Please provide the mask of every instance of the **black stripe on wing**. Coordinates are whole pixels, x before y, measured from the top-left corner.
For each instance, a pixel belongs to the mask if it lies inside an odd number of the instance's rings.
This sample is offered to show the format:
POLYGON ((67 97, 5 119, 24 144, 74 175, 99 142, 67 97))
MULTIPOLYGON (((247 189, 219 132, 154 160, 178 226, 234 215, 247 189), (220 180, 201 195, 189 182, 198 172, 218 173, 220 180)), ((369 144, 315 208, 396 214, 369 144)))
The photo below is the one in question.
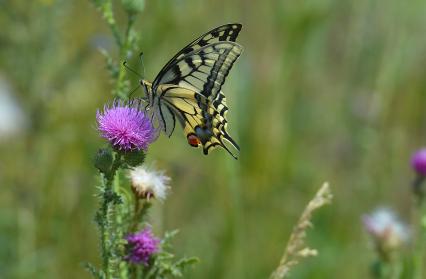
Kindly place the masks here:
POLYGON ((215 100, 211 103, 210 110, 213 119, 213 123, 212 128, 215 139, 213 138, 209 141, 204 144, 203 148, 204 154, 208 154, 209 150, 219 145, 225 149, 230 155, 237 159, 236 155, 230 151, 224 141, 225 140, 229 142, 236 150, 240 151, 240 147, 238 145, 229 134, 227 130, 227 123, 226 114, 228 110, 226 103, 226 99, 223 93, 221 92, 216 96, 215 100))
POLYGON ((190 89, 212 100, 216 97, 222 86, 234 63, 238 58, 242 52, 242 47, 236 43, 230 42, 217 42, 201 48, 181 58, 161 77, 160 84, 173 84, 181 87, 190 89))
POLYGON ((166 105, 160 104, 158 107, 158 112, 159 116, 158 117, 161 129, 166 133, 168 137, 171 137, 174 131, 176 120, 175 114, 174 113, 170 108, 170 107, 166 105))
POLYGON ((153 83, 154 88, 159 84, 162 77, 165 73, 169 71, 172 66, 175 62, 183 57, 189 53, 194 51, 205 46, 216 42, 227 41, 234 42, 238 36, 239 32, 241 31, 242 25, 237 23, 227 24, 217 27, 210 31, 205 33, 190 43, 181 50, 171 59, 168 62, 161 70, 155 79, 153 83))
POLYGON ((228 147, 225 143, 225 140, 231 144, 235 149, 240 150, 238 145, 228 133, 226 115, 228 108, 226 105, 226 99, 221 91, 212 102, 196 92, 189 94, 190 90, 172 86, 165 90, 163 101, 176 115, 183 127, 191 128, 188 133, 196 135, 200 140, 202 144, 204 154, 208 154, 209 150, 217 146, 221 146, 236 159, 237 157, 228 147), (202 137, 207 134, 209 137, 202 137))

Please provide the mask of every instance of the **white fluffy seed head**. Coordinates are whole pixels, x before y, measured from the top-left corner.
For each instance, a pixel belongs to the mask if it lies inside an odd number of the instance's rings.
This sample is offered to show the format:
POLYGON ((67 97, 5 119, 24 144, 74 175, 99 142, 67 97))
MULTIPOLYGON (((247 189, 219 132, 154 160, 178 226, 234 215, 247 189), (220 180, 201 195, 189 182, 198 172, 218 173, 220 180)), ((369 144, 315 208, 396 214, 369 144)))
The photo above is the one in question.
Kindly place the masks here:
POLYGON ((385 208, 380 208, 368 215, 364 215, 362 219, 364 226, 366 230, 378 245, 383 249, 387 250, 391 250, 399 248, 402 244, 408 242, 410 238, 410 230, 405 224, 400 221, 392 210, 385 208))
POLYGON ((133 192, 137 195, 137 197, 146 199, 155 198, 161 201, 164 201, 170 188, 169 183, 171 179, 165 175, 163 171, 159 171, 152 168, 148 168, 144 166, 139 166, 130 170, 129 175, 133 192))

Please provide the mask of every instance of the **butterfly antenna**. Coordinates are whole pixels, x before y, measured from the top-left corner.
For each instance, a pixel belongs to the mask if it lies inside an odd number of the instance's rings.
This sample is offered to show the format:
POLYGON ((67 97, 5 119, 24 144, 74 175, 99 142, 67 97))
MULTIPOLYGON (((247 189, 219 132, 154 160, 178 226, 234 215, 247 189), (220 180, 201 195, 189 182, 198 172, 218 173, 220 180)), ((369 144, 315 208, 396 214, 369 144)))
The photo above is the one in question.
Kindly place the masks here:
POLYGON ((131 68, 127 65, 127 61, 124 61, 123 64, 124 67, 128 70, 136 75, 142 79, 143 79, 143 76, 139 73, 133 69, 131 68))
POLYGON ((139 85, 137 86, 132 90, 130 92, 128 95, 129 100, 135 91, 136 92, 141 86, 139 85))
POLYGON ((142 66, 143 76, 145 76, 145 69, 143 57, 144 53, 142 51, 139 56, 140 56, 140 58, 142 66))

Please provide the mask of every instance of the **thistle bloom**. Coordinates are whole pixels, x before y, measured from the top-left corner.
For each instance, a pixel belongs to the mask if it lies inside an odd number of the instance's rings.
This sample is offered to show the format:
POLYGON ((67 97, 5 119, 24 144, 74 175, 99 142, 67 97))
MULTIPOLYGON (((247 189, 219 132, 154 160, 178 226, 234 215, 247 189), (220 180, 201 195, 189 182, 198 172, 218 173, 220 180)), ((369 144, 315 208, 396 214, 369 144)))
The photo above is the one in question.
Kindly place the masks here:
POLYGON ((374 241, 380 253, 384 256, 389 255, 389 251, 390 252, 400 247, 404 243, 408 241, 410 235, 409 230, 406 225, 399 221, 395 214, 389 209, 381 208, 368 215, 364 215, 362 219, 364 226, 366 230, 370 235, 374 241))
POLYGON ((128 242, 128 255, 124 258, 128 261, 137 264, 143 263, 144 265, 148 265, 148 263, 153 254, 157 253, 159 250, 160 239, 156 238, 153 234, 150 228, 148 227, 139 232, 130 235, 125 238, 128 242))
POLYGON ((152 197, 162 200, 166 199, 167 192, 170 187, 168 183, 172 180, 161 171, 157 171, 143 166, 139 166, 130 170, 129 175, 131 182, 131 186, 134 193, 140 198, 146 198, 148 199, 152 197))
POLYGON ((426 148, 423 148, 414 153, 411 159, 411 165, 418 175, 422 176, 426 176, 426 148))
POLYGON ((115 101, 110 108, 109 106, 104 106, 103 112, 98 111, 96 116, 98 124, 98 129, 102 137, 106 139, 117 149, 126 151, 135 150, 146 150, 151 143, 156 139, 155 130, 152 125, 150 119, 141 111, 130 103, 126 103, 115 101))

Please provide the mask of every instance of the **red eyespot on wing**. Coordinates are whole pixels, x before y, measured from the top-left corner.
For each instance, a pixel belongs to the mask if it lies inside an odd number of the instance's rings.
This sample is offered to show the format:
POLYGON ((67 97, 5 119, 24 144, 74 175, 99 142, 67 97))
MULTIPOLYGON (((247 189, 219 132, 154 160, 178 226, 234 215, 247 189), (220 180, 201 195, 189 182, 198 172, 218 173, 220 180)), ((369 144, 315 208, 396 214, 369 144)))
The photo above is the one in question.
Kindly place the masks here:
POLYGON ((198 147, 201 142, 200 141, 196 135, 192 134, 191 134, 187 136, 188 144, 194 147, 198 147))

